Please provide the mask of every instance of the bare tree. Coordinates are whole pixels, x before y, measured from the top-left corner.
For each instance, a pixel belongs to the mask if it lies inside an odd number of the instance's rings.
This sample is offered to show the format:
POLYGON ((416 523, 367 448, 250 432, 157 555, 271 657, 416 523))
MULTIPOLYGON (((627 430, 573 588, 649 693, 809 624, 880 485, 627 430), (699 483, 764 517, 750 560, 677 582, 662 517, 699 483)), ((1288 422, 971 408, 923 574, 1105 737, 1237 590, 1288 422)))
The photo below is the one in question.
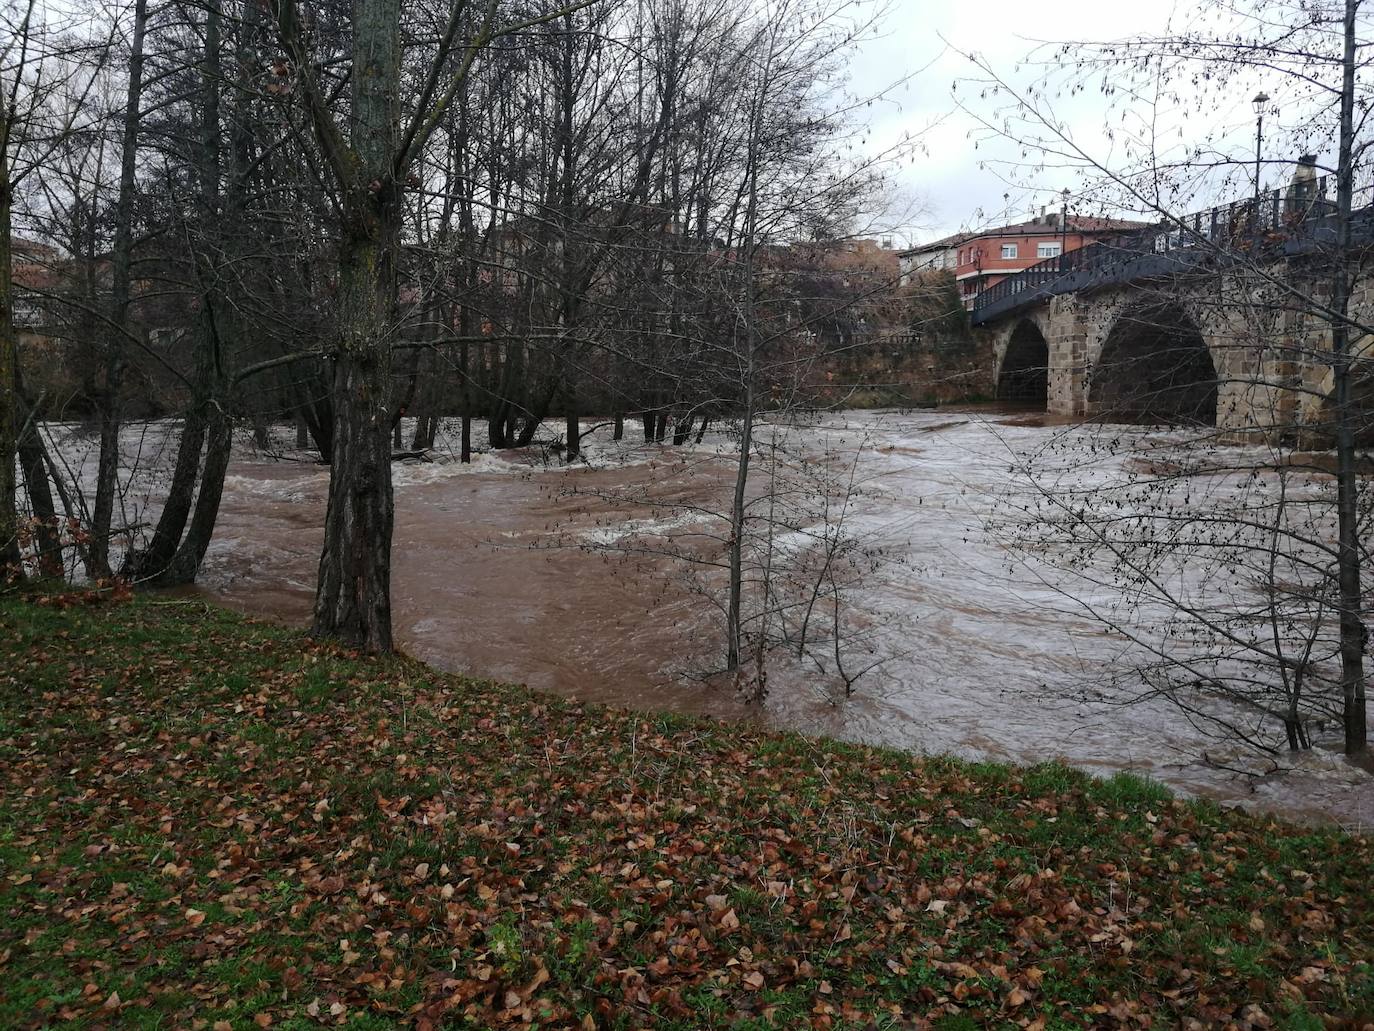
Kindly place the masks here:
POLYGON ((1084 574, 1079 602, 1148 652, 1137 673, 1200 721, 1267 748, 1277 727, 1289 747, 1307 747, 1310 723, 1339 722, 1347 755, 1367 749, 1366 674, 1368 484, 1358 472, 1370 415, 1353 341, 1370 333, 1369 314, 1351 303, 1367 274, 1370 245, 1354 202, 1357 182, 1367 177, 1369 87, 1360 0, 1307 3, 1257 0, 1238 6, 1222 3, 1184 32, 1111 44, 1071 44, 1054 50, 1054 68, 1034 90, 1018 91, 982 65, 983 86, 1011 104, 987 129, 1034 147, 1048 164, 1083 177, 1080 201, 1151 215, 1156 225, 1091 257, 1103 268, 1149 251, 1179 256, 1174 270, 1135 286, 1139 303, 1123 314, 1090 374, 1089 401, 1101 418, 1181 419, 1209 424, 1202 432, 1168 438, 1174 457, 1130 459, 1153 443, 1132 431, 1099 434, 1093 446, 1125 458, 1119 477, 1075 493, 1062 489, 1063 465, 1040 455, 1022 468, 1038 500, 1022 511, 1039 530, 1018 541, 1084 574), (1266 162, 1220 128, 1171 143, 1164 133, 1190 108, 1213 110, 1259 86, 1284 92, 1284 122, 1269 108, 1270 143, 1305 157, 1266 162), (1120 154, 1110 162, 1067 131, 1049 98, 1100 79, 1110 107, 1129 128, 1106 133, 1120 154), (1104 582, 1129 589, 1133 607, 1102 607, 1090 587, 1104 582), (1242 191, 1244 199, 1198 214, 1186 205, 1242 191), (1264 169, 1291 169, 1290 185, 1261 191, 1264 169), (1210 347, 1199 348, 1198 320, 1211 324, 1210 347), (1227 450, 1241 440, 1253 442, 1250 450, 1227 450))
POLYGON ((33 0, 7 4, 0 12, 0 214, 0 577, 22 574, 14 479, 15 457, 19 453, 40 528, 43 573, 53 573, 52 552, 55 540, 53 507, 43 479, 44 463, 33 410, 21 404, 15 313, 13 210, 15 201, 26 179, 81 127, 87 116, 82 104, 93 83, 86 69, 105 60, 107 42, 82 40, 59 15, 33 0))

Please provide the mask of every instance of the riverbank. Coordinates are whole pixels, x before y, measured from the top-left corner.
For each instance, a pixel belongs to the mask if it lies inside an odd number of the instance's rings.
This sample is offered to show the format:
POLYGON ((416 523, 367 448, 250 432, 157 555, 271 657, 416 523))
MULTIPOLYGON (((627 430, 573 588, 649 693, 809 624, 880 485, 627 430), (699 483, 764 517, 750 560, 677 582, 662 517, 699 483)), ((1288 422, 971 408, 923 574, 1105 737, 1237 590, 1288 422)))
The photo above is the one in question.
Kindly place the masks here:
POLYGON ((437 672, 412 661, 363 659, 201 603, 157 599, 93 604, 78 596, 38 603, 0 600, 0 751, 5 799, 0 821, 0 1026, 341 1027, 785 1028, 1177 1025, 1314 1028, 1337 1016, 1353 1028, 1374 1020, 1374 844, 1362 839, 1173 799, 1155 783, 1124 775, 1100 782, 1056 764, 1030 768, 919 759, 900 752, 598 707, 437 672))

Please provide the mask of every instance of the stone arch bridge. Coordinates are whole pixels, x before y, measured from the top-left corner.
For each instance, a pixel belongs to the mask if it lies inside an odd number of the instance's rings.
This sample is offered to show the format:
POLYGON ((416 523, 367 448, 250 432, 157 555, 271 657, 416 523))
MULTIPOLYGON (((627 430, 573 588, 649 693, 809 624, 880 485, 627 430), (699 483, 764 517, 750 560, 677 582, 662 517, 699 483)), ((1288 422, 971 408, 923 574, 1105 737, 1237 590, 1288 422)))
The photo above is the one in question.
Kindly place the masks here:
MULTIPOLYGON (((971 320, 991 344, 998 400, 1044 408, 1053 414, 1124 420, 1208 423, 1236 433, 1319 435, 1331 418, 1331 324, 1319 311, 1329 296, 1334 233, 1329 207, 1320 207, 1324 184, 1314 203, 1294 212, 1292 195, 1266 194, 1256 217, 1254 205, 1233 206, 1183 220, 1179 227, 1143 231, 1043 262, 1005 280, 980 295, 971 320)), ((1355 401, 1365 413, 1374 413, 1374 337, 1352 332, 1356 379, 1355 401)), ((1374 320, 1374 273, 1356 278, 1349 314, 1359 323, 1374 320)), ((1368 208, 1355 216, 1355 247, 1374 254, 1374 218, 1368 208)), ((1363 443, 1374 437, 1374 420, 1364 419, 1363 443)))

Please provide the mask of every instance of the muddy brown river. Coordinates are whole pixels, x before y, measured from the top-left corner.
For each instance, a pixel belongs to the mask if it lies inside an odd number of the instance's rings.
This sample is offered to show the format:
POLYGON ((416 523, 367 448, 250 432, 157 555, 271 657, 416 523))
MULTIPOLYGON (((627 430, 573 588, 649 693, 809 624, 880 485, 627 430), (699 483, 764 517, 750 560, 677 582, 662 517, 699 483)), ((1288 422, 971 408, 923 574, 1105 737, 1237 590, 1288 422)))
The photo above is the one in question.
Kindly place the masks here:
MULTIPOLYGON (((646 709, 666 709, 930 752, 1026 763, 1058 758, 1103 775, 1122 768, 1143 772, 1187 793, 1264 810, 1367 828, 1374 819, 1374 778, 1327 747, 1262 763, 1199 731, 1168 703, 1156 700, 1124 706, 1083 700, 1129 657, 1130 648, 1066 598, 1057 584, 1016 565, 988 527, 1014 480, 1009 456, 1088 429, 1042 426, 1008 414, 945 412, 830 414, 809 427, 818 455, 858 457, 861 489, 845 527, 881 557, 853 594, 863 646, 877 664, 847 698, 835 680, 784 654, 770 663, 767 699, 747 705, 731 681, 716 674, 724 645, 717 597, 677 559, 657 555, 665 541, 695 540, 698 551, 720 546, 722 525, 701 510, 721 506, 727 480, 720 437, 693 449, 609 442, 602 429, 589 441, 589 464, 564 468, 542 450, 482 455, 465 467, 442 440, 434 461, 397 464, 393 602, 396 639, 407 652, 442 669, 506 680, 580 699, 646 709)), ((220 523, 198 590, 233 608, 300 626, 309 620, 328 471, 289 452, 267 457, 245 450, 230 469, 220 523)), ((1085 462, 1084 478, 1103 474, 1085 462)))

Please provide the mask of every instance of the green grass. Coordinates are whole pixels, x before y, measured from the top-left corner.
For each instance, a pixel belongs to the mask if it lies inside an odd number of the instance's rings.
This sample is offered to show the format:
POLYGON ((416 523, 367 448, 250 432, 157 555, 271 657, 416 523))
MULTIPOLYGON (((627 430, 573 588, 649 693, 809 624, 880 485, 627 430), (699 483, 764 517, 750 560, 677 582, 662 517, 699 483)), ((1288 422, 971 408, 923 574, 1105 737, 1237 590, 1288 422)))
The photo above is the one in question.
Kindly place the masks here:
POLYGON ((1131 773, 1097 780, 1055 763, 1024 769, 902 753, 660 715, 607 710, 437 673, 405 659, 370 660, 196 603, 42 604, 0 600, 0 1027, 336 1027, 745 1028, 1227 1026, 1310 1028, 1374 1021, 1372 850, 1366 840, 1176 800, 1159 784, 1131 773))

